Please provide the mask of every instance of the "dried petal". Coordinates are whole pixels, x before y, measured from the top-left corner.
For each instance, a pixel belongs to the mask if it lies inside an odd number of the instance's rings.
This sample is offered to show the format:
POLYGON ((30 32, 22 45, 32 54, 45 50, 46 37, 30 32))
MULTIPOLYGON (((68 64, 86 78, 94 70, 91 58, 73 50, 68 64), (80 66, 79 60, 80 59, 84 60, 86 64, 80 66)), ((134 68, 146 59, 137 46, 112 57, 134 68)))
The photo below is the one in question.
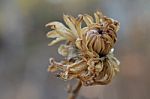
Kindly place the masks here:
POLYGON ((57 38, 48 44, 48 46, 51 46, 61 41, 66 40, 66 39, 62 37, 58 37, 60 38, 57 38))
POLYGON ((90 15, 85 14, 83 18, 85 22, 87 25, 88 26, 92 24, 93 24, 94 20, 90 15))
POLYGON ((71 30, 74 36, 77 37, 77 31, 75 27, 75 18, 71 16, 67 15, 62 16, 64 17, 64 20, 65 22, 71 30))

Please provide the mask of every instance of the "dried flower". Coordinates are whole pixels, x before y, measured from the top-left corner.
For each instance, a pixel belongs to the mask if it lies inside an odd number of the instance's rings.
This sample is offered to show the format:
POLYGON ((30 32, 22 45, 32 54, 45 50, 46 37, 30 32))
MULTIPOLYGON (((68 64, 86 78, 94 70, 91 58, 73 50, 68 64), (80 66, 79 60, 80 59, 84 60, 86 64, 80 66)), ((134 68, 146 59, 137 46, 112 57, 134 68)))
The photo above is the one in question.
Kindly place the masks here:
POLYGON ((46 25, 46 27, 50 27, 52 29, 51 31, 47 33, 47 37, 50 38, 54 38, 56 39, 49 43, 49 47, 61 41, 65 40, 66 42, 67 43, 61 45, 58 49, 59 54, 60 54, 65 57, 63 61, 59 62, 57 62, 52 58, 50 58, 50 65, 48 69, 48 71, 53 72, 57 71, 58 72, 57 76, 65 80, 70 80, 74 78, 75 78, 79 79, 82 83, 82 84, 86 86, 97 85, 104 85, 109 83, 119 70, 118 68, 119 62, 113 55, 113 47, 117 39, 117 34, 116 34, 119 29, 119 23, 116 21, 112 19, 102 15, 102 13, 97 11, 98 12, 94 13, 95 19, 95 23, 92 16, 86 14, 84 15, 80 15, 76 18, 73 17, 69 15, 64 15, 64 20, 66 24, 69 28, 68 28, 61 23, 59 22, 51 22, 46 25), (86 27, 81 26, 82 22, 86 22, 86 27))

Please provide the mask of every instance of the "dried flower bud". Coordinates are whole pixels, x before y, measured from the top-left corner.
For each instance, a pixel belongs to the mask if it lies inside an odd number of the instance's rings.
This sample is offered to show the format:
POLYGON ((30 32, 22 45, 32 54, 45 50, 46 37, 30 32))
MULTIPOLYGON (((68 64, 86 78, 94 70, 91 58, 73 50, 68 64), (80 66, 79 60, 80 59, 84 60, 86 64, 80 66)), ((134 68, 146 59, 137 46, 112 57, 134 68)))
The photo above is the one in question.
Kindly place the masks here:
POLYGON ((93 18, 89 15, 85 14, 86 15, 80 15, 76 18, 73 17, 68 15, 64 15, 64 20, 66 24, 67 24, 69 28, 65 27, 62 23, 58 22, 52 22, 46 25, 46 26, 51 28, 53 30, 49 32, 48 31, 47 37, 50 38, 57 38, 48 45, 53 45, 65 39, 66 43, 67 44, 60 45, 59 49, 58 50, 59 54, 60 54, 66 58, 63 61, 59 62, 55 62, 53 58, 50 59, 50 65, 48 69, 48 71, 53 72, 58 71, 58 75, 57 76, 63 79, 68 80, 75 78, 80 79, 83 85, 87 86, 99 84, 102 85, 108 84, 119 70, 118 67, 120 63, 119 62, 113 55, 113 50, 111 50, 113 47, 117 39, 117 35, 116 33, 119 29, 119 23, 116 21, 112 19, 102 15, 103 14, 97 11, 98 12, 94 13, 95 19, 95 23, 93 18), (87 26, 82 28, 80 24, 84 21, 85 22, 87 26))
POLYGON ((85 42, 87 47, 90 51, 94 51, 100 55, 101 56, 107 55, 111 49, 114 45, 114 44, 116 41, 117 37, 116 32, 118 31, 119 27, 119 23, 116 21, 110 18, 106 18, 108 17, 102 15, 102 13, 98 12, 97 12, 93 15, 95 15, 96 23, 94 23, 93 18, 91 16, 87 15, 84 16, 84 20, 88 26, 88 28, 85 34, 85 42))

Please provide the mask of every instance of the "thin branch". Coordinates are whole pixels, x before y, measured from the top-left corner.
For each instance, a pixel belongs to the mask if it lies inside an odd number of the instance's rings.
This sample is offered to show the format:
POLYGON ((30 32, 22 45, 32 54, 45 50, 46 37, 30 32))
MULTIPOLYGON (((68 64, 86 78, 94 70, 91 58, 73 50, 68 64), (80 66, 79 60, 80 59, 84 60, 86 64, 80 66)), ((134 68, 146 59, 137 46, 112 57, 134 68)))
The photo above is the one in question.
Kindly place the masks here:
POLYGON ((69 86, 68 91, 68 99, 76 99, 76 98, 78 95, 80 88, 81 90, 82 85, 81 81, 78 81, 76 86, 73 88, 71 88, 73 87, 69 85, 68 88, 69 86))

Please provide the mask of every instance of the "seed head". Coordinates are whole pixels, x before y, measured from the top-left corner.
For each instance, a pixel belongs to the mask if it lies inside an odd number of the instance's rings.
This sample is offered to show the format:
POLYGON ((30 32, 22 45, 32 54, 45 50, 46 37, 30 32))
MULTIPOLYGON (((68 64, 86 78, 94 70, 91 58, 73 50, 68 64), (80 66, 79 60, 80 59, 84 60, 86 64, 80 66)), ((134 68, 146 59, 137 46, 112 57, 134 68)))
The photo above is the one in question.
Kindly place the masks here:
POLYGON ((119 23, 116 21, 112 19, 102 15, 102 13, 97 11, 95 14, 94 12, 95 22, 92 16, 86 14, 82 15, 80 15, 76 18, 73 17, 68 15, 64 15, 64 20, 66 24, 69 28, 65 27, 62 23, 58 22, 51 22, 46 25, 46 26, 51 28, 52 30, 51 31, 47 33, 47 37, 50 38, 56 38, 49 45, 51 46, 61 41, 65 40, 66 42, 67 43, 61 45, 58 49, 59 55, 60 53, 63 57, 64 55, 64 60, 60 62, 56 62, 53 58, 50 58, 50 65, 48 69, 48 71, 53 72, 57 71, 58 72, 57 76, 65 80, 70 80, 74 78, 79 79, 80 79, 83 85, 87 86, 101 84, 99 85, 104 85, 109 83, 119 70, 118 67, 120 63, 119 62, 114 56, 113 53, 113 47, 117 39, 117 32, 119 29, 119 23), (81 26, 82 22, 86 22, 86 26, 84 27, 81 26))

